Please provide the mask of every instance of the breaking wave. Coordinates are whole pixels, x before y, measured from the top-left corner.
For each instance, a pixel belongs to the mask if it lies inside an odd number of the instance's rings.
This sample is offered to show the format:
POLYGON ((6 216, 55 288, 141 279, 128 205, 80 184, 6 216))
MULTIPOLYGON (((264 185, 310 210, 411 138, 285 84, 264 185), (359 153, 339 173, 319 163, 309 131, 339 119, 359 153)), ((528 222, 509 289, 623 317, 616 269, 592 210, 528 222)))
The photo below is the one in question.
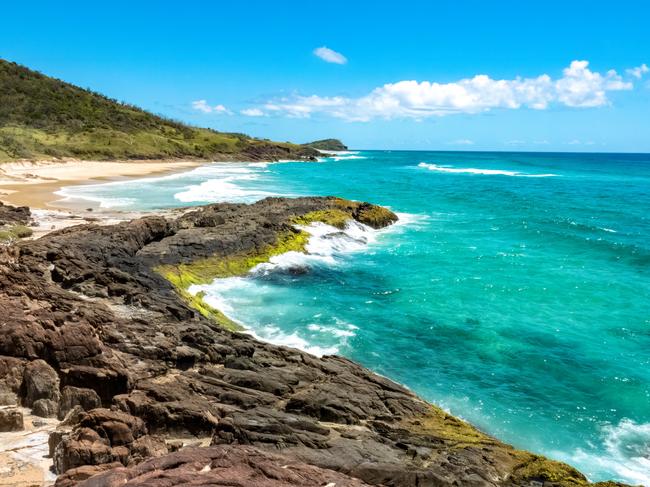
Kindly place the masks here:
MULTIPOLYGON (((584 470, 595 472, 615 472, 618 476, 618 480, 646 486, 650 486, 650 423, 637 423, 628 419, 623 419, 616 425, 607 425, 602 428, 602 435, 605 454, 597 454, 580 449, 565 460, 580 464, 584 470)), ((559 451, 557 457, 563 456, 559 451)))
POLYGON ((445 165, 440 165, 422 162, 417 166, 423 168, 433 171, 445 173, 462 174, 462 173, 480 175, 498 175, 516 177, 554 177, 559 175, 557 174, 550 173, 538 174, 534 174, 524 173, 517 171, 475 168, 457 168, 445 165))

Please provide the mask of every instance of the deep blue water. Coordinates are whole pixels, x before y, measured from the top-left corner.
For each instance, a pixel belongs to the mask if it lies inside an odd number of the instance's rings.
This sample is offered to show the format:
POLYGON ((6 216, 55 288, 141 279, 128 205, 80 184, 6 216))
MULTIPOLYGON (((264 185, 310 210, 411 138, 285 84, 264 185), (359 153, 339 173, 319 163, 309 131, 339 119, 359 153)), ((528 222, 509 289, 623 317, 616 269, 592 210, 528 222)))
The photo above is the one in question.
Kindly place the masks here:
POLYGON ((415 392, 512 444, 575 464, 593 480, 612 478, 650 485, 650 155, 365 151, 343 154, 319 164, 304 163, 212 165, 180 175, 65 189, 66 196, 89 198, 111 207, 151 209, 219 201, 251 201, 269 195, 334 195, 386 205, 402 215, 400 225, 377 233, 353 228, 349 234, 357 240, 313 238, 314 257, 302 259, 311 271, 297 276, 286 272, 283 259, 244 278, 221 280, 207 289, 210 300, 262 338, 320 353, 341 353, 411 388, 415 392), (368 245, 358 245, 359 238, 369 238, 368 245))

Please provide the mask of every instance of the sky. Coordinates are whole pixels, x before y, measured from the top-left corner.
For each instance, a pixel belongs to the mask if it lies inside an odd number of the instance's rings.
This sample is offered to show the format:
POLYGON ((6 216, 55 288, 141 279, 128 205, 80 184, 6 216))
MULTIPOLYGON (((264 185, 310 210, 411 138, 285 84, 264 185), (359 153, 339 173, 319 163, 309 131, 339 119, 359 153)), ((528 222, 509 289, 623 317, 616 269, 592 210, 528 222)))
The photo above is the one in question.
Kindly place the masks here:
POLYGON ((406 2, 364 1, 139 1, 100 2, 51 1, 5 2, 0 15, 0 57, 166 116, 195 125, 278 140, 301 142, 330 137, 339 138, 352 148, 367 149, 638 152, 650 152, 650 2, 638 1, 415 1, 406 2))

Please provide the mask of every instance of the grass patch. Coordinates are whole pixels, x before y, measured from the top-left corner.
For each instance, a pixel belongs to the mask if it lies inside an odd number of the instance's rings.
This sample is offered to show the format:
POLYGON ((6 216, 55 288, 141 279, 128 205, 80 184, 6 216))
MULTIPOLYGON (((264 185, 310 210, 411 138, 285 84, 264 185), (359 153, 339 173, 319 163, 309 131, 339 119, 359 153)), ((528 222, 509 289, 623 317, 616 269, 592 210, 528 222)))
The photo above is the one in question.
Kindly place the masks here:
POLYGON ((9 242, 20 239, 30 237, 33 235, 33 230, 25 225, 18 224, 11 226, 5 227, 0 230, 0 242, 9 242))

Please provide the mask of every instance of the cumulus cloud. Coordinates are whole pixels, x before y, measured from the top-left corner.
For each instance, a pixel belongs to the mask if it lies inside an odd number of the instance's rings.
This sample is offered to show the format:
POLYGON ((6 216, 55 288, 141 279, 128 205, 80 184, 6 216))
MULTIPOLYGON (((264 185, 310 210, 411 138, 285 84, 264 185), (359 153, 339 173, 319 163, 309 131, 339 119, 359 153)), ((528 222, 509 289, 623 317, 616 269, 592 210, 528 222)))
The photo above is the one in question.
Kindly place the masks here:
POLYGON ((554 104, 577 108, 609 105, 608 92, 633 89, 632 83, 625 80, 612 69, 603 74, 590 70, 588 61, 573 61, 562 73, 560 78, 554 79, 545 74, 532 78, 520 78, 495 80, 483 74, 449 83, 407 80, 386 84, 359 98, 295 95, 269 101, 262 107, 269 112, 300 118, 306 118, 319 113, 350 121, 367 121, 378 118, 388 119, 409 118, 420 120, 427 117, 463 113, 474 114, 496 109, 518 109, 524 107, 536 110, 543 110, 554 104))
POLYGON ((324 61, 329 63, 340 64, 347 64, 347 59, 344 55, 325 46, 316 48, 312 53, 324 61))
POLYGON ((633 68, 631 68, 626 70, 627 74, 628 74, 638 79, 642 78, 644 74, 649 73, 650 69, 645 63, 641 65, 633 68))
POLYGON ((248 108, 250 109, 245 109, 240 111, 241 114, 246 116, 255 117, 260 117, 265 116, 265 114, 261 109, 257 108, 248 108))
POLYGON ((474 145, 474 141, 469 139, 457 139, 459 140, 455 140, 448 143, 451 145, 462 145, 467 146, 474 145))
POLYGON ((197 100, 192 102, 192 107, 196 110, 206 113, 229 114, 233 113, 223 105, 221 104, 213 106, 209 105, 206 100, 197 100))

